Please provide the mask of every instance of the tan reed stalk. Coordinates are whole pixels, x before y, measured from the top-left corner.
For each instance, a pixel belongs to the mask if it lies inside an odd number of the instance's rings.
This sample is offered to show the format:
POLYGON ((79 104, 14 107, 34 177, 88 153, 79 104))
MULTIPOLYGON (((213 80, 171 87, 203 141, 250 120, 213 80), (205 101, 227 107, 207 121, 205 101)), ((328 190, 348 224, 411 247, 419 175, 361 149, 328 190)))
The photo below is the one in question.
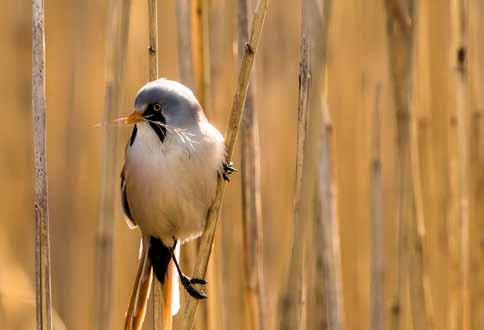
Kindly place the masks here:
MULTIPOLYGON (((400 180, 398 213, 397 218, 397 248, 395 278, 395 290, 392 305, 391 321, 393 330, 397 330, 401 328, 402 321, 405 277, 406 273, 406 250, 408 246, 408 235, 405 222, 408 218, 408 212, 411 207, 409 183, 407 177, 409 177, 410 163, 407 150, 409 137, 409 118, 408 120, 411 75, 410 71, 413 42, 413 14, 408 14, 408 8, 401 8, 402 4, 396 0, 386 0, 387 19, 388 29, 388 45, 392 70, 392 80, 397 119, 399 168, 397 172, 400 180)), ((409 5, 414 6, 413 1, 409 5)))
POLYGON ((51 282, 49 227, 48 200, 48 186, 46 156, 46 112, 45 79, 45 49, 44 16, 44 5, 43 0, 33 0, 32 5, 32 109, 34 153, 35 187, 34 209, 35 213, 35 267, 36 289, 36 317, 38 330, 52 330, 51 282))
MULTIPOLYGON (((193 49, 195 62, 195 79, 197 96, 207 116, 213 120, 213 102, 211 90, 210 49, 210 26, 209 17, 211 5, 211 0, 192 0, 193 43, 194 45, 193 49)), ((220 235, 215 235, 215 248, 212 252, 212 256, 207 273, 207 282, 212 283, 206 289, 209 299, 204 307, 204 320, 206 329, 214 329, 222 327, 222 313, 220 310, 221 303, 219 291, 223 287, 220 276, 222 269, 220 254, 220 235)))
POLYGON ((421 180, 418 135, 419 132, 417 119, 412 115, 410 130, 410 144, 411 172, 414 200, 413 213, 414 211, 414 223, 410 225, 409 242, 416 245, 411 245, 409 251, 408 278, 410 286, 410 293, 414 326, 423 329, 433 330, 434 326, 432 297, 426 262, 428 261, 427 255, 429 250, 426 235, 423 205, 423 196, 421 180), (423 304, 424 309, 422 313, 420 304, 423 304))
POLYGON ((468 56, 469 51, 468 40, 469 23, 468 4, 467 0, 450 0, 450 12, 452 47, 450 52, 453 74, 453 90, 455 90, 455 117, 457 121, 456 133, 457 141, 456 145, 458 182, 458 220, 454 229, 458 233, 459 249, 460 276, 458 283, 459 296, 457 300, 460 311, 457 313, 459 314, 457 328, 465 330, 470 328, 469 283, 469 220, 468 155, 469 107, 470 103, 469 96, 469 79, 468 56))
MULTIPOLYGON (((194 50, 192 46, 192 12, 190 2, 189 0, 180 0, 175 1, 176 7, 176 13, 177 31, 178 37, 177 41, 178 51, 178 63, 181 82, 190 88, 195 91, 195 85, 193 55, 194 50)), ((181 262, 183 269, 188 269, 194 264, 197 251, 197 245, 194 243, 190 243, 183 246, 181 250, 181 262)))
POLYGON ((371 318, 370 329, 377 330, 384 330, 384 255, 383 226, 382 211, 383 207, 382 194, 381 161, 381 119, 380 102, 381 86, 377 84, 373 113, 372 142, 371 175, 371 180, 370 184, 371 194, 370 217, 371 225, 370 233, 371 239, 371 306, 371 318))
MULTIPOLYGON (((111 329, 112 319, 112 293, 113 271, 113 241, 115 196, 116 182, 119 178, 116 168, 116 156, 118 149, 118 135, 115 127, 105 125, 103 134, 101 176, 100 217, 97 235, 96 294, 95 319, 95 330, 111 329)), ((116 1, 112 0, 109 5, 109 15, 107 24, 105 89, 104 122, 107 123, 119 117, 119 110, 121 106, 122 92, 122 83, 124 79, 124 66, 127 49, 130 18, 131 0, 122 0, 120 9, 116 1)))
POLYGON ((321 218, 323 231, 322 244, 324 246, 323 259, 323 268, 325 271, 324 279, 325 296, 327 297, 328 315, 328 330, 340 330, 344 328, 343 300, 343 292, 340 245, 339 227, 339 223, 337 215, 337 198, 336 185, 333 178, 333 161, 334 163, 333 147, 335 144, 333 140, 333 130, 328 107, 325 98, 323 98, 322 115, 323 121, 323 125, 321 141, 321 158, 319 166, 319 202, 321 206, 322 214, 321 218))
MULTIPOLYGON (((225 139, 226 145, 227 161, 230 161, 233 155, 236 140, 240 124, 253 62, 258 47, 263 26, 268 7, 268 0, 259 0, 254 16, 250 36, 246 46, 239 75, 237 89, 235 95, 225 139)), ((194 277, 205 278, 206 271, 212 248, 218 217, 222 202, 225 185, 225 181, 219 178, 218 182, 216 198, 209 212, 206 226, 200 242, 199 255, 195 266, 194 277)), ((192 330, 196 310, 199 302, 194 299, 189 299, 184 315, 185 323, 185 329, 192 330)))
MULTIPOLYGON (((157 0, 148 0, 148 19, 149 41, 148 53, 149 61, 149 80, 152 81, 158 79, 158 30, 157 7, 157 0)), ((153 276, 153 289, 152 293, 153 303, 153 322, 154 330, 160 330, 165 326, 161 324, 162 316, 162 293, 161 284, 155 276, 153 276)))
MULTIPOLYGON (((241 168, 242 190, 242 208, 244 229, 243 250, 246 286, 245 295, 250 317, 250 328, 254 330, 265 330, 265 292, 263 272, 263 232, 261 186, 259 131, 255 104, 255 79, 253 78, 248 88, 246 101, 241 126, 241 168)), ((239 54, 243 51, 249 32, 249 14, 251 6, 249 0, 238 0, 238 28, 239 54)))
POLYGON ((470 329, 478 329, 481 324, 484 324, 484 313, 480 312, 484 309, 484 275, 484 245, 480 243, 484 241, 484 231, 482 231, 483 210, 482 177, 482 153, 484 150, 483 146, 482 131, 483 118, 482 109, 482 102, 480 90, 482 85, 481 70, 483 56, 481 39, 484 25, 482 25, 481 12, 477 8, 482 3, 478 0, 470 0, 468 5, 469 25, 468 41, 469 45, 468 57, 470 98, 469 115, 470 136, 468 136, 469 152, 468 160, 469 164, 469 198, 470 202, 469 209, 470 211, 469 222, 470 265, 478 265, 470 272, 469 283, 469 304, 470 308, 469 312, 470 316, 469 325, 470 329))
MULTIPOLYGON (((326 272, 321 240, 324 234, 321 205, 320 201, 319 192, 320 191, 316 190, 313 197, 313 208, 314 212, 313 231, 313 249, 315 250, 313 262, 315 261, 313 285, 314 289, 308 288, 308 289, 314 296, 314 306, 312 310, 308 310, 308 320, 310 328, 319 329, 327 329, 328 319, 328 297, 326 296, 325 283, 324 279, 326 272)), ((312 258, 311 254, 307 254, 308 266, 312 258)))
MULTIPOLYGON (((213 114, 213 106, 210 83, 211 79, 210 60, 210 40, 209 35, 210 31, 209 24, 209 20, 210 0, 192 0, 191 17, 193 52, 193 58, 195 78, 195 86, 196 94, 202 107, 209 118, 211 111, 213 114)), ((221 271, 219 248, 212 251, 212 257, 210 263, 208 264, 207 281, 212 284, 206 288, 207 295, 211 297, 207 302, 204 309, 204 324, 200 321, 199 325, 204 325, 206 329, 216 329, 221 325, 220 308, 221 305, 219 301, 221 297, 219 291, 223 286, 222 279, 219 275, 221 271)), ((215 246, 221 246, 220 241, 221 235, 215 235, 215 246)))
POLYGON ((209 21, 209 12, 211 0, 192 0, 192 38, 194 53, 193 61, 194 59, 195 85, 200 103, 209 108, 210 104, 207 104, 211 98, 210 93, 210 84, 211 80, 210 71, 210 43, 209 38, 210 34, 209 21))
MULTIPOLYGON (((335 268, 328 268, 328 263, 331 262, 328 258, 326 242, 324 238, 324 231, 328 229, 325 223, 322 207, 319 184, 318 180, 316 180, 313 201, 314 218, 313 223, 314 232, 313 235, 313 259, 316 258, 315 277, 313 281, 317 289, 313 292, 315 303, 314 309, 309 312, 314 312, 313 318, 313 322, 318 322, 310 326, 322 329, 328 329, 330 318, 332 326, 342 322, 337 320, 342 318, 342 297, 334 296, 330 298, 330 294, 337 293, 337 282, 331 282, 331 279, 338 281, 335 276, 329 274, 330 271, 335 271, 335 268), (331 306, 329 301, 340 301, 340 305, 331 306)), ((328 36, 332 4, 332 0, 319 0, 315 2, 317 14, 317 31, 321 36, 318 40, 313 48, 315 51, 314 59, 318 59, 319 65, 314 67, 319 73, 312 82, 316 87, 319 75, 321 93, 319 93, 314 113, 314 117, 311 121, 318 120, 317 127, 314 137, 313 147, 311 149, 316 155, 314 158, 314 166, 310 171, 319 171, 319 151, 321 141, 320 136, 322 130, 326 128, 322 120, 322 114, 321 107, 326 106, 327 94, 327 59, 328 36)), ((339 245, 339 235, 335 239, 335 244, 339 245)), ((312 253, 306 249, 309 259, 312 253)), ((336 274, 341 271, 336 270, 336 274)))
POLYGON ((404 278, 408 279, 411 303, 411 313, 414 330, 430 329, 432 325, 429 305, 431 305, 429 289, 425 282, 424 261, 424 228, 420 181, 418 167, 418 144, 416 140, 415 129, 412 129, 411 110, 412 80, 412 57, 414 49, 414 34, 416 23, 415 9, 416 5, 414 0, 401 1, 395 0, 386 0, 386 7, 387 11, 389 54, 396 111, 397 127, 399 164, 398 173, 400 180, 398 226, 398 249, 396 279, 396 288, 393 305, 392 322, 393 329, 400 328, 404 278))
POLYGON ((180 78, 183 83, 192 89, 195 89, 193 56, 191 18, 191 9, 189 0, 180 0, 176 2, 176 15, 178 38, 178 55, 180 78))
POLYGON ((306 322, 305 317, 306 302, 305 299, 305 282, 304 284, 305 272, 304 262, 307 225, 308 221, 302 217, 303 200, 302 197, 303 187, 304 161, 308 121, 309 96, 310 92, 310 28, 310 0, 305 0, 301 2, 301 24, 300 47, 299 82, 298 110, 297 123, 296 171, 295 194, 293 216, 293 236, 291 256, 287 284, 286 293, 282 300, 280 329, 305 329, 306 322))

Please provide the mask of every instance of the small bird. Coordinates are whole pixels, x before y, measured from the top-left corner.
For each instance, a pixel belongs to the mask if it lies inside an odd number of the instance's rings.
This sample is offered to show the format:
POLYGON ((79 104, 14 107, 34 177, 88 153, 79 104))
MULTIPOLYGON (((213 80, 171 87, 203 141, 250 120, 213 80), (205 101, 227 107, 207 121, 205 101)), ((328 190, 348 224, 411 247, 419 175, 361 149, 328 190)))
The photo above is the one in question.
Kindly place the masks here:
POLYGON ((135 124, 126 147, 125 160, 121 175, 121 198, 123 210, 130 228, 139 227, 142 235, 142 245, 139 269, 127 316, 125 329, 137 329, 143 321, 151 280, 151 265, 154 273, 162 285, 164 301, 163 318, 176 314, 179 308, 179 280, 191 296, 197 299, 206 299, 205 292, 194 289, 193 284, 207 284, 203 279, 190 278, 183 273, 179 265, 180 245, 201 235, 205 225, 209 209, 215 198, 218 176, 225 178, 234 170, 225 163, 225 146, 223 137, 215 127, 209 123, 198 101, 190 89, 178 82, 162 78, 148 83, 139 90, 134 103, 135 111, 125 118, 125 124, 135 124))

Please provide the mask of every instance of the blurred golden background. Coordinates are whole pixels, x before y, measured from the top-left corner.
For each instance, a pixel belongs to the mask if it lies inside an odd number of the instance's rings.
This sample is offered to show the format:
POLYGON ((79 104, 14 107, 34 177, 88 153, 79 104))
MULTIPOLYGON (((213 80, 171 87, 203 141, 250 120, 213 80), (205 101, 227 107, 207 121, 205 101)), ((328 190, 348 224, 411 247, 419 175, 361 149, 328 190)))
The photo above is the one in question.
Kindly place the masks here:
MULTIPOLYGON (((117 177, 121 170, 124 146, 131 130, 104 119, 107 29, 113 12, 108 1, 46 0, 46 46, 47 144, 53 304, 56 329, 94 329, 96 298, 96 245, 100 214, 102 143, 104 129, 118 136, 116 166, 112 169, 116 193, 114 207, 112 329, 121 329, 136 271, 139 242, 138 230, 128 230, 120 211, 117 177)), ((469 226, 468 238, 463 240, 457 209, 459 198, 456 187, 459 165, 456 161, 456 72, 452 40, 452 1, 418 1, 414 56, 413 121, 417 137, 423 219, 425 223, 425 267, 431 292, 434 329, 484 329, 484 88, 480 82, 484 72, 484 1, 467 0, 469 102, 466 135, 469 226), (462 247, 469 251, 468 296, 462 299, 462 247), (469 324, 462 321, 468 311, 469 324)), ((381 144, 384 239, 384 329, 391 329, 397 258, 398 167, 396 118, 388 52, 385 1, 333 1, 329 24, 325 81, 334 139, 333 168, 340 236, 345 329, 370 329, 370 243, 370 184, 373 119, 377 89, 381 89, 381 144)), ((2 102, 0 155, 0 328, 18 330, 34 328, 35 318, 32 118, 31 113, 31 5, 30 1, 6 0, 0 15, 0 98, 2 102)), ((260 129, 262 214, 264 239, 265 324, 267 329, 279 329, 281 299, 286 293, 292 243, 299 57, 300 1, 271 1, 255 66, 255 105, 260 129)), ((215 246, 216 272, 211 283, 216 310, 198 310, 197 329, 250 329, 244 282, 240 175, 233 175, 226 193, 215 246)), ((205 110, 218 129, 224 131, 232 101, 238 69, 237 53, 237 1, 211 0, 209 5, 210 29, 211 107, 205 110)), ((132 1, 128 42, 118 113, 124 115, 130 113, 135 93, 148 80, 148 30, 146 1, 132 1)), ((162 77, 180 80, 175 1, 158 1, 159 71, 162 77)), ((307 329, 325 329, 324 296, 320 296, 321 279, 316 264, 313 220, 309 217, 307 269, 307 329)), ((404 287, 401 329, 412 329, 411 306, 414 302, 404 287)), ((312 73, 315 94, 324 77, 315 69, 312 73)), ((151 329, 151 318, 148 314, 145 329, 151 329)), ((312 173, 306 173, 306 180, 317 180, 312 173)), ((308 155, 307 161, 316 161, 320 156, 308 155)), ((310 115, 310 125, 321 118, 310 115)), ((310 113, 321 106, 312 102, 310 113)), ((315 44, 321 36, 312 35, 315 44)), ((234 166, 241 167, 237 156, 234 166)))

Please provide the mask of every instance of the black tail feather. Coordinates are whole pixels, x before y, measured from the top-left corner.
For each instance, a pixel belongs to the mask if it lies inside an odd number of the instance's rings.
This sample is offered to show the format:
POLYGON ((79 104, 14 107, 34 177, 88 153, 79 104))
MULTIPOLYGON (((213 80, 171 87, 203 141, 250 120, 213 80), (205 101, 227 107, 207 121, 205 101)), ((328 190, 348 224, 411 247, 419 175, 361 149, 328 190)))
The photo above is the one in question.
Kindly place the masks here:
POLYGON ((150 249, 148 254, 151 261, 154 273, 158 280, 164 285, 167 270, 169 262, 171 258, 171 254, 169 249, 163 244, 161 240, 157 238, 152 236, 150 239, 150 249))

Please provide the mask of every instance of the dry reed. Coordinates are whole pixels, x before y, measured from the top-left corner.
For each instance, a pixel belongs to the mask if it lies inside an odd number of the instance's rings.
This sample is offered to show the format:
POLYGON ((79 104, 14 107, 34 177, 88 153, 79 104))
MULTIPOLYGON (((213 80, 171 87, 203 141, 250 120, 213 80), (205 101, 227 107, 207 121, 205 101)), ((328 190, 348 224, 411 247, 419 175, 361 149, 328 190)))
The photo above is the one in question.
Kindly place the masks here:
POLYGON ((339 225, 337 215, 337 209, 336 186, 334 182, 332 170, 334 156, 332 151, 334 143, 332 125, 328 107, 323 97, 322 115, 323 121, 323 125, 321 141, 321 158, 319 172, 319 202, 321 206, 322 214, 321 221, 322 219, 323 236, 321 240, 324 247, 323 258, 323 266, 325 271, 324 282, 324 286, 327 299, 328 312, 328 330, 340 330, 344 328, 343 301, 343 291, 341 267, 340 237, 339 232, 339 225))
MULTIPOLYGON (((191 0, 191 9, 192 47, 193 53, 187 54, 180 54, 180 56, 185 56, 192 55, 196 96, 208 118, 213 111, 211 88, 210 51, 210 29, 209 20, 210 0, 191 0)), ((219 255, 219 248, 212 251, 212 258, 208 265, 207 278, 207 282, 212 284, 206 287, 207 294, 210 298, 203 307, 203 321, 198 324, 200 329, 214 329, 221 325, 221 313, 219 313, 219 308, 221 301, 220 287, 223 287, 221 272, 221 259, 219 255)), ((215 237, 215 245, 220 247, 220 234, 215 237)))
POLYGON ((282 299, 281 314, 281 322, 280 327, 283 329, 304 329, 306 321, 305 316, 306 308, 305 265, 304 260, 306 244, 307 220, 302 217, 303 200, 302 198, 303 190, 304 158, 305 154, 307 130, 308 124, 308 114, 310 87, 310 20, 309 16, 311 12, 309 6, 311 1, 305 0, 301 2, 301 25, 300 48, 299 81, 298 109, 297 122, 296 172, 295 193, 293 216, 293 236, 292 247, 286 293, 282 299))
MULTIPOLYGON (((192 13, 190 1, 186 0, 180 0, 175 2, 177 34, 178 65, 179 69, 179 75, 181 82, 191 89, 195 91, 194 65, 193 61, 194 55, 194 50, 192 44, 192 13)), ((196 244, 185 244, 181 250, 181 264, 184 270, 191 267, 195 260, 197 251, 197 247, 196 244)))
POLYGON ((178 60, 180 76, 181 81, 187 86, 192 89, 195 89, 194 74, 193 53, 192 48, 191 15, 190 5, 188 0, 180 0, 176 2, 176 16, 178 39, 177 37, 178 53, 178 60))
MULTIPOLYGON (((117 154, 119 141, 116 127, 105 125, 103 134, 101 176, 100 216, 97 235, 96 288, 97 294, 95 312, 95 330, 111 329, 112 307, 113 263, 113 238, 115 211, 114 213, 116 190, 117 185, 115 183, 118 178, 116 167, 117 154)), ((106 57, 104 119, 105 124, 118 117, 121 104, 122 89, 125 73, 124 67, 127 49, 130 18, 131 0, 122 0, 120 9, 117 1, 111 0, 109 6, 109 16, 107 20, 106 57)))
MULTIPOLYGON (((237 89, 235 95, 225 140, 226 144, 226 157, 228 162, 232 157, 240 124, 253 62, 258 47, 263 26, 268 7, 268 0, 260 0, 257 6, 252 23, 250 37, 246 45, 239 76, 237 89)), ((200 242, 199 255, 195 266, 194 277, 201 278, 205 277, 208 263, 213 245, 213 241, 219 213, 221 207, 225 185, 224 179, 219 178, 217 188, 217 192, 215 200, 209 212, 206 226, 200 242)), ((196 310, 199 302, 193 299, 189 299, 184 315, 185 323, 185 329, 192 330, 196 310)))
POLYGON ((398 234, 397 249, 396 289, 392 309, 392 325, 395 330, 400 327, 402 312, 402 302, 404 294, 403 283, 408 279, 411 301, 411 312, 414 329, 430 329, 432 325, 430 310, 431 303, 429 289, 425 282, 424 257, 425 253, 424 228, 420 181, 418 166, 418 148, 415 131, 412 127, 411 97, 412 93, 412 57, 414 49, 414 39, 416 20, 416 5, 414 0, 403 1, 386 0, 388 27, 388 46, 396 111, 397 131, 397 144, 399 163, 397 174, 400 180, 399 193, 399 211, 397 219, 398 234))
MULTIPOLYGON (((148 0, 148 20, 149 42, 148 52, 149 64, 149 79, 150 81, 158 79, 159 74, 158 63, 158 37, 157 0, 148 0)), ((153 276, 152 286, 153 310, 153 322, 154 330, 168 329, 171 329, 171 315, 168 319, 169 325, 161 325, 162 315, 162 293, 161 284, 155 276, 153 276)))
POLYGON ((371 320, 370 328, 374 330, 384 330, 384 257, 383 226, 382 211, 383 207, 382 194, 381 161, 381 119, 380 102, 381 86, 377 85, 373 111, 372 144, 371 175, 371 181, 370 185, 371 193, 370 218, 371 224, 370 230, 371 240, 371 320))
POLYGON ((48 184, 46 158, 46 119, 45 72, 45 43, 44 20, 44 5, 43 0, 33 0, 32 5, 32 110, 35 178, 35 199, 34 203, 35 221, 35 267, 36 289, 36 314, 38 330, 52 330, 51 284, 50 251, 49 226, 48 197, 48 184))
POLYGON ((191 22, 192 30, 193 55, 195 79, 195 87, 200 103, 204 105, 206 110, 211 108, 211 85, 210 62, 210 24, 209 24, 211 0, 192 0, 192 4, 191 8, 192 14, 192 18, 191 22))
MULTIPOLYGON (((468 120, 469 108, 469 83, 468 52, 469 54, 468 35, 468 5, 466 0, 450 0, 450 13, 451 33, 452 43, 450 53, 453 75, 452 77, 455 91, 455 109, 454 113, 456 121, 456 151, 458 167, 457 171, 458 175, 458 211, 456 225, 452 230, 456 232, 458 237, 460 253, 458 257, 460 265, 458 304, 460 310, 459 315, 458 322, 455 326, 461 329, 469 329, 470 323, 469 288, 469 214, 468 161, 468 138, 469 124, 468 120)), ((449 327, 453 328, 452 323, 449 327)))
MULTIPOLYGON (((258 122, 255 104, 255 79, 253 78, 248 87, 247 96, 240 129, 241 141, 241 169, 242 191, 242 212, 244 233, 243 246, 245 281, 245 296, 248 307, 250 322, 250 328, 256 330, 262 330, 266 328, 265 323, 266 318, 265 311, 265 293, 263 263, 263 230, 261 188, 260 151, 258 122)), ((239 54, 244 48, 245 42, 249 37, 249 14, 251 7, 249 0, 238 0, 238 44, 239 54)))
POLYGON ((327 69, 328 37, 333 2, 330 0, 316 1, 318 9, 318 16, 321 33, 319 50, 321 59, 321 90, 318 110, 321 123, 316 145, 319 146, 316 170, 318 180, 314 194, 315 210, 314 216, 316 232, 314 236, 317 253, 317 269, 322 278, 322 293, 324 301, 321 305, 325 308, 325 316, 320 318, 326 328, 332 330, 339 330, 343 328, 344 322, 343 286, 340 245, 339 222, 337 211, 337 187, 334 177, 333 169, 335 159, 333 130, 327 101, 328 97, 328 73, 327 69))

